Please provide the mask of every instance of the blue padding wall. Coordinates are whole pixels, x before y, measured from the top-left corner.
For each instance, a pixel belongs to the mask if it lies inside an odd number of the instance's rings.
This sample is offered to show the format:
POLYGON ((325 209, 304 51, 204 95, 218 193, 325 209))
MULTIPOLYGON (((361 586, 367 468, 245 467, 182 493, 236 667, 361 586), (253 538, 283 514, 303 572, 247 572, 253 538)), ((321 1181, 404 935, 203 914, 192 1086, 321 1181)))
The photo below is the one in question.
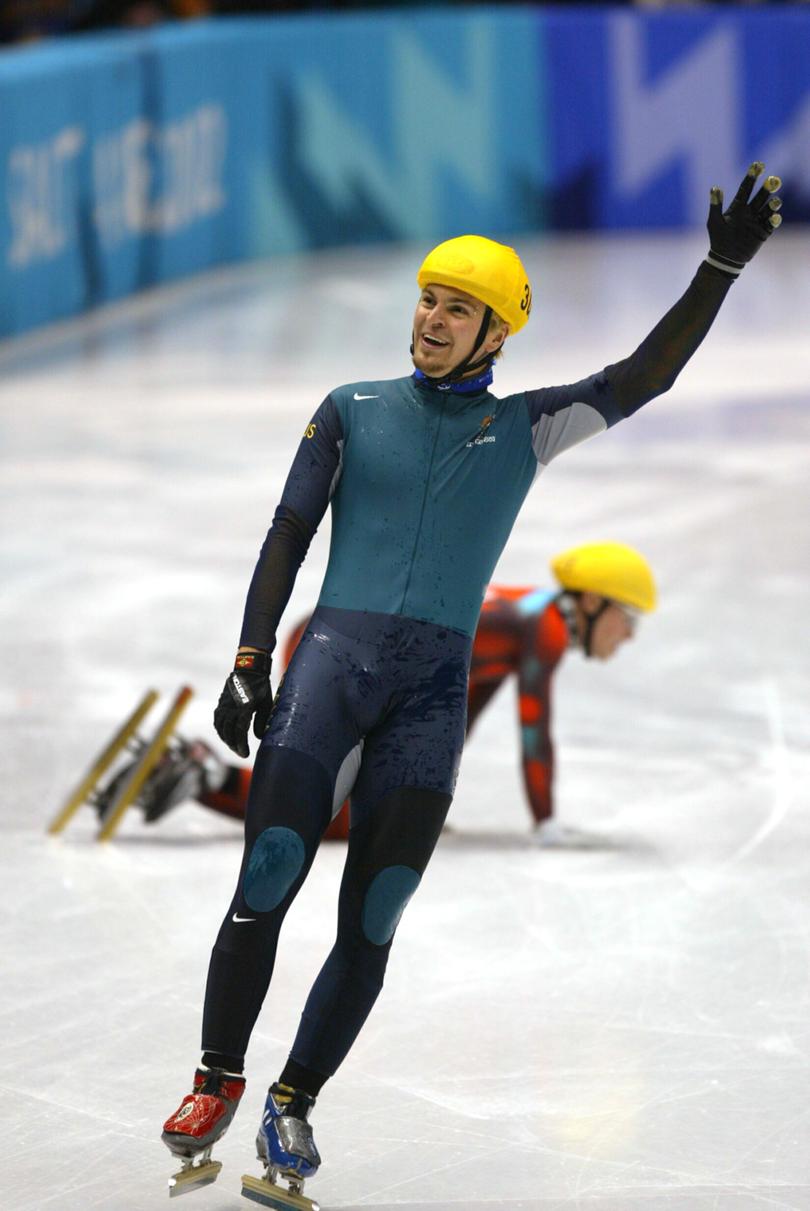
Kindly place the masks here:
POLYGON ((750 159, 758 156, 785 176, 789 217, 810 217, 810 10, 772 7, 755 11, 722 7, 646 13, 631 10, 498 8, 481 8, 223 21, 164 27, 149 33, 71 39, 0 53, 0 335, 8 335, 213 265, 320 246, 406 239, 428 242, 465 230, 513 234, 545 228, 682 226, 704 221, 708 186, 716 181, 730 190, 750 159))
POLYGON ((709 185, 721 184, 729 201, 747 165, 756 158, 784 177, 787 218, 809 220, 810 212, 810 9, 766 5, 760 9, 706 6, 642 13, 629 9, 548 9, 540 18, 545 64, 546 156, 554 171, 545 192, 549 225, 567 228, 681 227, 705 223, 709 185))

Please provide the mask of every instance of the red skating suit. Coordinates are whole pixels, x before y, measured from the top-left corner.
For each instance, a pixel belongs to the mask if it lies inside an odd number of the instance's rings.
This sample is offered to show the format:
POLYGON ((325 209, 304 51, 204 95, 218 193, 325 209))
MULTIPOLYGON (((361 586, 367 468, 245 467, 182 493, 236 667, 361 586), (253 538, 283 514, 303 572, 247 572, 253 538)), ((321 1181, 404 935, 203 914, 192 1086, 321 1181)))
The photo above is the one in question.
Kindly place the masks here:
POLYGON ((567 624, 556 603, 556 593, 535 588, 490 585, 487 590, 474 639, 468 697, 468 734, 481 712, 507 677, 516 674, 521 735, 522 769, 530 809, 536 821, 542 821, 552 815, 553 747, 551 736, 551 682, 553 674, 569 643, 567 624))

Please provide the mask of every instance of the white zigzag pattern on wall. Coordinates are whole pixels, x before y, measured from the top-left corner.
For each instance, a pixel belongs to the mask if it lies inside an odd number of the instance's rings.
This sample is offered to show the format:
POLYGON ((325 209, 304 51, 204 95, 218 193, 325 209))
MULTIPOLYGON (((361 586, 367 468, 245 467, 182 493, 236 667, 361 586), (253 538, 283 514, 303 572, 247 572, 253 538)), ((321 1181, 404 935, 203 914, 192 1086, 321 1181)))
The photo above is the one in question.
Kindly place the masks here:
POLYGON ((689 222, 704 223, 708 210, 708 191, 713 184, 721 185, 728 195, 738 183, 744 136, 739 127, 741 110, 738 87, 741 68, 737 36, 729 27, 719 27, 650 84, 644 82, 645 51, 643 26, 634 14, 617 14, 611 19, 610 50, 612 59, 614 188, 632 198, 675 162, 685 163, 687 179, 684 210, 689 222))

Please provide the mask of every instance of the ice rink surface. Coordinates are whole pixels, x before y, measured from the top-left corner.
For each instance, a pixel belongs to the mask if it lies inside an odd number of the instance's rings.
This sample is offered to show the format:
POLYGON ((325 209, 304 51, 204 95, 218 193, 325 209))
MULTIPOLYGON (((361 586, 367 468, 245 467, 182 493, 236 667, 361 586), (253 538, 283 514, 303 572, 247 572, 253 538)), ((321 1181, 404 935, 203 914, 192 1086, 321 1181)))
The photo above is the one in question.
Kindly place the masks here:
MULTIPOLYGON (((314 1121, 324 1166, 307 1191, 327 1210, 402 1211, 743 1211, 810 1208, 810 754, 808 750, 810 573, 809 237, 783 229, 736 284, 707 340, 671 392, 625 424, 560 458, 533 488, 496 574, 499 582, 550 585, 547 557, 570 543, 607 538, 638 545, 659 573, 661 608, 609 665, 591 665, 572 652, 556 676, 559 816, 602 837, 590 852, 541 852, 531 846, 519 774, 515 690, 505 686, 469 743, 447 833, 399 930, 383 995, 347 1063, 321 1094, 314 1121)), ((70 785, 148 685, 168 696, 185 681, 197 691, 182 731, 216 743, 209 717, 231 662, 251 570, 304 424, 332 385, 405 373, 419 248, 296 259, 208 276, 0 348, 2 447, 2 886, 0 1205, 7 1211, 141 1211, 166 1205, 170 1159, 159 1139, 160 1124, 186 1091, 196 1060, 206 960, 235 880, 241 850, 238 826, 188 803, 148 830, 134 810, 114 842, 97 846, 89 807, 59 839, 44 832, 70 785)), ((532 325, 511 343, 496 376, 495 393, 577 379, 629 353, 686 286, 705 249, 702 235, 520 242, 536 286, 532 325)), ((309 985, 332 943, 343 846, 326 844, 285 925, 274 983, 248 1055, 248 1093, 218 1156, 226 1164, 218 1183, 174 1205, 198 1211, 239 1211, 239 1174, 254 1171, 253 1138, 267 1083, 279 1074, 309 985)), ((315 603, 329 539, 326 521, 301 572, 283 631, 315 603)))

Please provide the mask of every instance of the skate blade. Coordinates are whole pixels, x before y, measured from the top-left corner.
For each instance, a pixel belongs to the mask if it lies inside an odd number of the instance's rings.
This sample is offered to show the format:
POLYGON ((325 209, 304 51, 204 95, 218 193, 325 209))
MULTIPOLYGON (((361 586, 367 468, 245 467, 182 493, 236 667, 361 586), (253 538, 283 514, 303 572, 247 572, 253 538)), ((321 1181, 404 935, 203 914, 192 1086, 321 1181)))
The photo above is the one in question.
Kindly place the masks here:
POLYGON ((213 1183, 217 1179, 222 1167, 222 1163, 217 1161, 210 1161, 205 1163, 188 1166, 169 1178, 169 1197, 175 1197, 213 1183))
POLYGON ((193 694, 190 687, 184 686, 178 692, 157 732, 151 741, 144 749, 129 777, 109 807, 97 836, 97 841, 107 841, 115 834, 127 810, 137 799, 150 774, 167 747, 179 720, 193 694))
POLYGON ((48 827, 48 832, 52 835, 60 834, 73 817, 79 808, 97 788, 97 784, 119 754, 123 752, 131 742, 137 741, 137 729, 160 695, 155 691, 150 689, 144 696, 139 704, 118 730, 95 760, 48 827))
POLYGON ((320 1211, 319 1204, 303 1195, 296 1194, 286 1190, 274 1183, 248 1175, 242 1175, 242 1196, 261 1205, 271 1208, 275 1211, 320 1211))

